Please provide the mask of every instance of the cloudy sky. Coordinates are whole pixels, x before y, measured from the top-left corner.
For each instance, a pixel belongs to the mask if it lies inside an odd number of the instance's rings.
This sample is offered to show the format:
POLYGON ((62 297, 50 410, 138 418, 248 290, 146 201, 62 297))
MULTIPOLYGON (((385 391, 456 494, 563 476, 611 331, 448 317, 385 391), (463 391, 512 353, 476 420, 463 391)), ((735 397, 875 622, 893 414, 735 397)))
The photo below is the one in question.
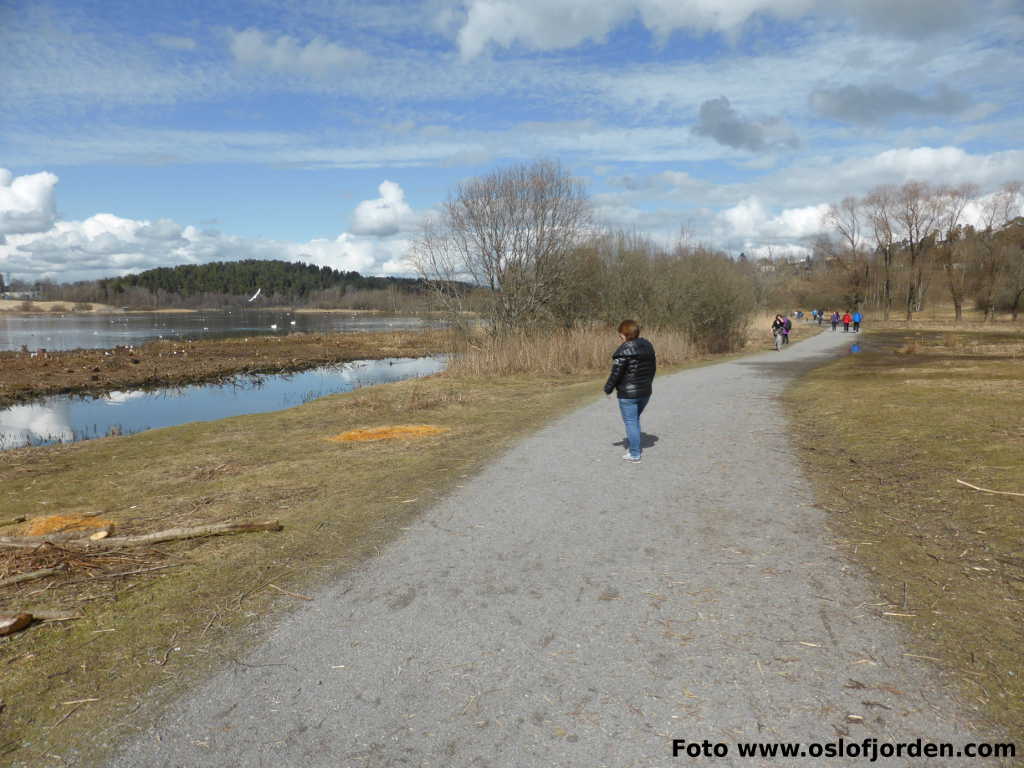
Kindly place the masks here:
POLYGON ((587 182, 601 221, 668 239, 685 229, 691 237, 734 252, 799 251, 819 229, 823 206, 881 183, 912 179, 978 183, 984 192, 1024 175, 1024 22, 1020 0, 267 0, 223 3, 150 0, 0 1, 0 270, 21 278, 89 279, 169 264, 240 258, 286 258, 375 274, 408 273, 407 246, 419 223, 461 180, 515 161, 555 158, 587 182))

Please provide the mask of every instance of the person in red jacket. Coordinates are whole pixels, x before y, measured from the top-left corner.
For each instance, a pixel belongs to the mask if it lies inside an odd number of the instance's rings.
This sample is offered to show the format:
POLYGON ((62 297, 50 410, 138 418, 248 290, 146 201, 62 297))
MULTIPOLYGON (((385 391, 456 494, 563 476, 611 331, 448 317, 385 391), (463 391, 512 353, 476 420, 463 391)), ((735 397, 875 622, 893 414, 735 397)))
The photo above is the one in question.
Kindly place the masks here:
POLYGON ((844 325, 844 332, 849 332, 850 325, 852 321, 852 315, 847 310, 842 317, 842 321, 844 325))

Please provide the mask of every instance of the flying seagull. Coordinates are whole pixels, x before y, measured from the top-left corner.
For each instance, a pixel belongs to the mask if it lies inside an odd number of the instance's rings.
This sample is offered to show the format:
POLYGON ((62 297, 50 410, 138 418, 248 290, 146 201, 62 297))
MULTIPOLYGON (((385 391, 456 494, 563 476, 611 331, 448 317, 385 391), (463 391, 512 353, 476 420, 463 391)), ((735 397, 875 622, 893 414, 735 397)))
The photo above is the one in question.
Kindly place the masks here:
POLYGON ((252 297, 248 299, 249 304, 250 303, 256 299, 260 294, 261 292, 261 288, 258 288, 256 292, 252 297))

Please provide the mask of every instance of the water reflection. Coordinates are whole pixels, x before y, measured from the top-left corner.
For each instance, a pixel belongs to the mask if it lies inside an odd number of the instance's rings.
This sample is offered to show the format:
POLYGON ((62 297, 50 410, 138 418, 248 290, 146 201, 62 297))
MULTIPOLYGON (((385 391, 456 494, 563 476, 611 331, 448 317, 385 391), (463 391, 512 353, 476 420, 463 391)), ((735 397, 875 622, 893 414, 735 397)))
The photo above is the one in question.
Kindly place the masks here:
POLYGON ((184 313, 138 313, 109 315, 95 314, 11 315, 0 312, 0 350, 18 350, 24 345, 33 350, 40 348, 51 350, 82 348, 110 348, 122 345, 135 345, 161 338, 196 339, 285 334, 291 332, 341 332, 418 330, 443 325, 438 319, 404 315, 324 313, 293 313, 282 311, 233 309, 184 313))
POLYGON ((24 446, 78 441, 114 434, 132 434, 149 429, 285 409, 331 394, 350 391, 359 387, 429 375, 443 370, 446 361, 441 356, 358 361, 335 366, 327 366, 293 374, 237 378, 226 384, 192 386, 147 392, 141 391, 114 392, 100 398, 63 396, 46 398, 38 403, 16 406, 0 411, 0 450, 24 446))
POLYGON ((861 350, 861 345, 857 343, 856 343, 852 345, 851 346, 849 350, 851 354, 859 353, 861 350))

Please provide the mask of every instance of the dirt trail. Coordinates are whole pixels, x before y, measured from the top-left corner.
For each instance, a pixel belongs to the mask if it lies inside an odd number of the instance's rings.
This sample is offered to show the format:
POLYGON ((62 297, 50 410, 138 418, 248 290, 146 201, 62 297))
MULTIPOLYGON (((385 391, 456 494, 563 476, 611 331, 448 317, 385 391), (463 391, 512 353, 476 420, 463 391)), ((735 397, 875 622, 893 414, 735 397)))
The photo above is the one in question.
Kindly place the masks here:
MULTIPOLYGON (((833 358, 851 339, 827 332, 790 348, 658 379, 644 422, 647 446, 642 464, 622 462, 621 425, 615 403, 602 400, 570 414, 524 441, 425 515, 398 542, 286 620, 248 657, 211 680, 120 753, 116 766, 536 766, 819 765, 822 759, 739 758, 735 742, 913 741, 965 743, 982 740, 924 661, 906 656, 897 617, 881 615, 861 574, 836 553, 793 456, 776 396, 801 370, 833 358), (730 755, 716 759, 672 758, 671 739, 725 743, 730 755)), ((828 765, 864 765, 866 760, 831 759, 828 765)), ((953 757, 942 765, 983 764, 953 757)), ((903 766, 917 761, 896 759, 880 763, 903 766)))

